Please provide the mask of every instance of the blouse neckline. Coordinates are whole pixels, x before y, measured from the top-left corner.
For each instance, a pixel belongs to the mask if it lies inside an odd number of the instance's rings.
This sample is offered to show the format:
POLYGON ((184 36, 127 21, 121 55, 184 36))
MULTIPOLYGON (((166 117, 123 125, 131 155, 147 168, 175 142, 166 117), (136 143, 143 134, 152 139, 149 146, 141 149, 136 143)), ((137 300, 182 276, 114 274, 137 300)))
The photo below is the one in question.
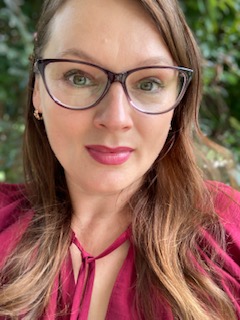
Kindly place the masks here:
MULTIPOLYGON (((129 226, 116 240, 101 253, 97 256, 93 256, 86 251, 84 249, 79 240, 77 239, 76 234, 72 231, 72 239, 71 243, 75 245, 79 250, 81 254, 82 259, 82 263, 78 275, 77 280, 75 283, 73 272, 72 273, 72 278, 75 284, 75 290, 72 303, 71 314, 70 320, 88 319, 89 310, 92 294, 95 275, 96 265, 96 260, 100 259, 108 255, 112 252, 118 248, 125 242, 130 239, 131 233, 131 229, 129 226)), ((117 279, 121 271, 124 266, 124 262, 118 274, 117 279)), ((127 259, 130 253, 131 244, 128 251, 127 259)), ((110 297, 110 301, 114 290, 114 286, 110 297)), ((115 286, 117 278, 114 285, 115 286)))

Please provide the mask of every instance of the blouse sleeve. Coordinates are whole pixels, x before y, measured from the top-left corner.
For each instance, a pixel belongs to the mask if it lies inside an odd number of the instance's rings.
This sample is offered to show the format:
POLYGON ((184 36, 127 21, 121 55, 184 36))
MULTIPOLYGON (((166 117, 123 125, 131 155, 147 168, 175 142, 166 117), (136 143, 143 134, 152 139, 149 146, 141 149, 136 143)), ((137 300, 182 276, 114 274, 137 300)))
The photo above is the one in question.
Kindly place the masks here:
POLYGON ((240 320, 240 193, 228 186, 220 183, 214 185, 210 183, 217 192, 214 201, 216 213, 219 215, 220 221, 224 228, 226 239, 226 249, 224 250, 218 246, 214 240, 210 236, 208 239, 215 248, 222 263, 222 265, 215 265, 216 273, 222 276, 222 286, 225 291, 233 302, 235 306, 238 317, 240 320))
MULTIPOLYGON (((240 193, 228 186, 221 183, 218 186, 218 190, 217 195, 215 201, 215 207, 218 214, 226 232, 228 247, 228 251, 230 256, 240 268, 240 193)), ((240 272, 239 275, 240 278, 240 272)))
POLYGON ((25 190, 23 185, 5 184, 0 184, 0 268, 3 264, 8 255, 13 249, 24 232, 30 220, 32 215, 29 204, 25 195, 25 190))

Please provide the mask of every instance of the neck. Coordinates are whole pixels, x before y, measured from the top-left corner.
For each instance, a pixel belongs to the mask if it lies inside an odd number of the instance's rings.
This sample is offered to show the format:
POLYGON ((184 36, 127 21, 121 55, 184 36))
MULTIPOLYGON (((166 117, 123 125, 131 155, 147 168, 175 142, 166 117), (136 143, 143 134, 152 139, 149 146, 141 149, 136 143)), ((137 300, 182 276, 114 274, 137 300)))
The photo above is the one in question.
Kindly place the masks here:
POLYGON ((73 206, 72 229, 87 252, 97 252, 102 250, 109 245, 123 232, 124 232, 131 223, 131 214, 126 202, 129 198, 129 194, 123 191, 119 194, 106 194, 100 195, 84 193, 77 188, 71 189, 70 187, 70 193, 73 206))

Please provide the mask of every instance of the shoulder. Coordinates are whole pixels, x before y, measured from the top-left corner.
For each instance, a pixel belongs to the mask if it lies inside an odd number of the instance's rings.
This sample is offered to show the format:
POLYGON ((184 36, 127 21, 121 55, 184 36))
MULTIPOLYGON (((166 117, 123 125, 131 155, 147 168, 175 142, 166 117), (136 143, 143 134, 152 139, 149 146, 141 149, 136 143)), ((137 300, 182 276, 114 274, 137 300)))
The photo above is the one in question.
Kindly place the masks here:
POLYGON ((27 227, 32 216, 32 212, 30 204, 27 198, 26 191, 24 185, 11 184, 7 184, 3 183, 5 184, 0 184, 0 262, 12 249, 15 245, 18 240, 22 235, 27 227))
POLYGON ((225 184, 216 182, 207 182, 207 186, 211 193, 213 198, 214 207, 217 214, 225 232, 225 238, 226 240, 224 248, 220 247, 216 241, 209 235, 207 236, 207 240, 211 242, 216 251, 217 255, 220 259, 221 263, 214 266, 215 271, 223 278, 222 286, 225 291, 233 302, 235 306, 237 313, 240 317, 240 249, 240 193, 236 190, 225 184))
POLYGON ((240 225, 240 192, 225 184, 218 182, 207 181, 207 186, 210 191, 212 195, 215 210, 219 217, 221 222, 227 229, 231 228, 238 232, 238 237, 239 239, 240 225))
POLYGON ((8 227, 8 226, 17 221, 28 211, 30 210, 30 205, 27 199, 26 192, 24 185, 16 184, 11 184, 1 183, 0 186, 0 232, 8 227))
POLYGON ((4 206, 8 205, 13 202, 17 202, 15 201, 26 199, 26 193, 25 186, 22 184, 16 184, 0 183, 0 208, 1 210, 4 206))
POLYGON ((228 240, 229 246, 235 253, 235 257, 237 257, 239 266, 240 266, 240 192, 239 192, 231 187, 222 183, 208 182, 207 184, 209 189, 211 190, 215 210, 224 229, 228 240))

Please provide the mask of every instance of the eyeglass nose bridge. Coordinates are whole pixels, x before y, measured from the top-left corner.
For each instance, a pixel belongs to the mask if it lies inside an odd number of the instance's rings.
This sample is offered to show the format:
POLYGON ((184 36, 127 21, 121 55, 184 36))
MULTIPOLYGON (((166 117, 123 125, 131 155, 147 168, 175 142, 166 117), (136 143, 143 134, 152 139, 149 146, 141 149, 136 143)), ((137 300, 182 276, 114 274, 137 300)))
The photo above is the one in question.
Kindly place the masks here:
POLYGON ((125 82, 128 74, 127 72, 121 73, 114 73, 110 71, 108 71, 107 74, 108 74, 108 78, 110 83, 111 84, 115 82, 120 82, 123 86, 125 90, 125 82))
POLYGON ((131 100, 128 93, 126 85, 126 79, 129 73, 128 72, 120 73, 116 73, 109 71, 105 70, 107 74, 108 78, 108 83, 106 89, 101 98, 102 101, 102 99, 108 92, 111 87, 111 85, 115 82, 119 82, 122 86, 124 92, 126 96, 130 103, 131 101, 131 100))

